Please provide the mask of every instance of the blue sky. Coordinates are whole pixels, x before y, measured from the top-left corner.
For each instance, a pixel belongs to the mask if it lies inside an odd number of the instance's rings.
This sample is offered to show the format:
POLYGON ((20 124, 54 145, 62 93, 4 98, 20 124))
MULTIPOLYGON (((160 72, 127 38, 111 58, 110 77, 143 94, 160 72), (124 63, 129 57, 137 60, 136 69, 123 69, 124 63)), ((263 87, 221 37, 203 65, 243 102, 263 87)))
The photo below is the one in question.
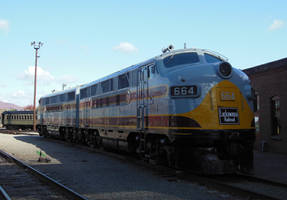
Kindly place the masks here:
POLYGON ((33 92, 34 50, 29 44, 33 41, 40 41, 44 43, 40 50, 37 98, 54 90, 61 90, 63 82, 69 87, 90 82, 116 71, 160 54, 162 48, 172 44, 178 49, 182 48, 185 42, 188 47, 214 50, 228 57, 231 64, 242 69, 287 57, 287 2, 282 0, 272 1, 265 0, 220 1, 164 0, 153 1, 149 0, 141 1, 124 0, 88 1, 55 0, 43 1, 20 1, 12 0, 8 1, 0 0, 0 67, 1 71, 0 88, 0 100, 23 106, 33 103, 33 92))

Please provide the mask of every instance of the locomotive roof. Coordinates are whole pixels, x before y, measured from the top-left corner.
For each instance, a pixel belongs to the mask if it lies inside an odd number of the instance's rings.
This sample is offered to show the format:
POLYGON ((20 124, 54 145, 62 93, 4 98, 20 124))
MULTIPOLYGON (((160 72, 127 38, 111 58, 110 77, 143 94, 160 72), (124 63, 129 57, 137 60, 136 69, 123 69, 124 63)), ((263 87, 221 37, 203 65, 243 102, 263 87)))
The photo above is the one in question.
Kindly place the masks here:
POLYGON ((226 57, 216 52, 209 50, 205 49, 193 48, 190 48, 186 49, 172 50, 168 52, 167 52, 155 57, 140 63, 133 65, 118 71, 106 76, 96 80, 71 89, 65 90, 58 92, 53 93, 42 97, 41 98, 49 97, 58 95, 71 92, 72 91, 77 91, 75 90, 79 87, 80 89, 88 87, 98 83, 115 77, 130 71, 132 71, 137 68, 144 65, 154 62, 158 60, 161 60, 168 56, 180 53, 191 52, 196 52, 207 53, 226 61, 228 60, 226 57))
POLYGON ((219 58, 225 61, 229 60, 228 59, 228 58, 217 52, 211 50, 205 49, 193 48, 189 48, 187 49, 182 49, 176 50, 172 50, 162 54, 161 55, 156 57, 158 59, 164 59, 164 58, 169 56, 172 55, 180 53, 195 52, 200 53, 198 52, 203 53, 207 53, 219 58))
POLYGON ((79 88, 85 88, 98 83, 115 77, 130 71, 132 71, 137 68, 144 65, 154 62, 155 62, 155 58, 151 58, 153 59, 150 59, 146 61, 142 62, 138 64, 133 65, 118 71, 106 76, 91 82, 83 85, 79 88))
POLYGON ((33 114, 33 111, 5 111, 1 114, 33 114))
POLYGON ((75 91, 77 88, 78 87, 76 87, 69 89, 65 90, 52 93, 41 97, 42 98, 44 98, 54 96, 63 94, 75 91))
POLYGON ((209 50, 205 49, 193 48, 188 48, 190 49, 186 49, 172 50, 166 53, 164 53, 160 55, 145 61, 131 66, 123 69, 104 77, 91 82, 83 85, 80 88, 80 89, 88 87, 98 83, 115 77, 130 71, 132 71, 137 68, 144 65, 154 62, 158 60, 161 60, 168 56, 175 54, 189 52, 198 52, 207 53, 219 58, 227 61, 227 58, 224 56, 216 52, 209 50))

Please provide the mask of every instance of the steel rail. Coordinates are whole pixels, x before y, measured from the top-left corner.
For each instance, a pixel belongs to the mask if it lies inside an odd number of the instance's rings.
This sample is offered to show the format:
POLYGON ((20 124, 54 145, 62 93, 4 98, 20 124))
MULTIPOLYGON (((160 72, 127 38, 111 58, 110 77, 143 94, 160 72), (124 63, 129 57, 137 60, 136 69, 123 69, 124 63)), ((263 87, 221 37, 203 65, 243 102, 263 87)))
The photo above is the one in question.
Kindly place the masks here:
POLYGON ((282 187, 286 187, 287 190, 287 185, 286 183, 278 182, 272 180, 266 179, 256 176, 252 175, 248 175, 240 173, 241 174, 237 174, 238 177, 244 178, 251 181, 264 183, 276 186, 282 187))
POLYGON ((7 200, 11 200, 10 196, 7 194, 3 187, 0 186, 0 199, 7 200))
MULTIPOLYGON (((92 152, 103 153, 104 155, 113 157, 117 159, 126 161, 145 168, 154 171, 158 171, 158 175, 162 174, 162 177, 166 176, 167 177, 173 177, 180 180, 180 179, 196 183, 217 189, 220 191, 229 193, 240 196, 257 198, 258 199, 262 199, 279 200, 279 198, 253 191, 235 186, 228 184, 223 181, 217 180, 211 177, 198 175, 184 170, 181 174, 177 174, 175 169, 173 169, 163 166, 149 164, 141 160, 136 159, 127 155, 104 151, 81 145, 71 143, 64 141, 52 139, 49 138, 50 141, 70 145, 74 147, 84 149, 92 152)), ((287 187, 287 184, 272 181, 253 176, 241 174, 237 174, 238 177, 245 178, 250 181, 266 183, 267 184, 274 185, 282 187, 287 187)))
POLYGON ((223 181, 217 180, 209 177, 205 177, 194 175, 188 175, 196 178, 192 180, 194 180, 199 183, 218 189, 219 191, 223 191, 227 192, 226 190, 228 190, 228 193, 229 193, 240 196, 244 196, 250 198, 269 200, 280 200, 280 198, 276 198, 276 197, 265 194, 247 189, 241 188, 237 186, 231 185, 223 181))
POLYGON ((5 152, 1 150, 0 149, 0 154, 5 158, 12 161, 16 164, 22 168, 26 169, 32 174, 36 176, 50 185, 54 186, 55 187, 65 193, 65 194, 73 199, 78 200, 88 200, 87 198, 80 194, 67 187, 64 185, 53 179, 41 172, 25 163, 5 152))
MULTIPOLYGON (((176 169, 172 169, 168 167, 159 165, 150 164, 142 160, 137 159, 131 156, 124 154, 115 153, 101 150, 102 149, 96 149, 89 147, 77 144, 75 144, 64 141, 52 139, 49 138, 50 141, 65 144, 71 145, 71 146, 93 152, 101 153, 107 156, 113 157, 113 158, 125 161, 147 169, 152 171, 156 171, 159 176, 165 177, 169 179, 174 179, 183 180, 196 183, 217 189, 222 192, 225 192, 243 197, 252 197, 256 199, 281 200, 280 199, 272 196, 257 192, 247 189, 242 188, 228 184, 223 181, 217 180, 214 178, 207 176, 198 175, 193 172, 183 170, 178 174, 176 169)), ((248 175, 240 174, 235 174, 239 177, 251 181, 256 182, 260 182, 268 184, 282 187, 286 187, 287 185, 280 183, 248 175)))

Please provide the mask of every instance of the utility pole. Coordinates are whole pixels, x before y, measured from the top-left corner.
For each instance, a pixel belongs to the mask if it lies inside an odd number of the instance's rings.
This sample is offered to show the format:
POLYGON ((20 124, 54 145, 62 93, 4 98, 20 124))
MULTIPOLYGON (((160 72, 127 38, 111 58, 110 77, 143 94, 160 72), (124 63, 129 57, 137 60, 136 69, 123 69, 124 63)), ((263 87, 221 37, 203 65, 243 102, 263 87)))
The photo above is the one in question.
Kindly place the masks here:
POLYGON ((37 60, 39 56, 38 55, 38 51, 43 44, 44 43, 40 42, 36 43, 34 40, 32 43, 31 41, 31 47, 32 45, 35 50, 35 66, 34 83, 34 96, 33 113, 33 131, 36 131, 36 93, 37 77, 37 60))

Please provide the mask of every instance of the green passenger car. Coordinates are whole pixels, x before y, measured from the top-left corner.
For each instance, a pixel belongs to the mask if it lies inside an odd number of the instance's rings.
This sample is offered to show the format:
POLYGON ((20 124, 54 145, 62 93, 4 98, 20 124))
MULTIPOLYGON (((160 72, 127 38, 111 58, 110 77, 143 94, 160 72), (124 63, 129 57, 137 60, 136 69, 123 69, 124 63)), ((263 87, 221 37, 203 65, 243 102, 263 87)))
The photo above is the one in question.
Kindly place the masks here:
POLYGON ((32 129, 33 127, 33 111, 6 111, 2 113, 2 125, 7 129, 32 129))

